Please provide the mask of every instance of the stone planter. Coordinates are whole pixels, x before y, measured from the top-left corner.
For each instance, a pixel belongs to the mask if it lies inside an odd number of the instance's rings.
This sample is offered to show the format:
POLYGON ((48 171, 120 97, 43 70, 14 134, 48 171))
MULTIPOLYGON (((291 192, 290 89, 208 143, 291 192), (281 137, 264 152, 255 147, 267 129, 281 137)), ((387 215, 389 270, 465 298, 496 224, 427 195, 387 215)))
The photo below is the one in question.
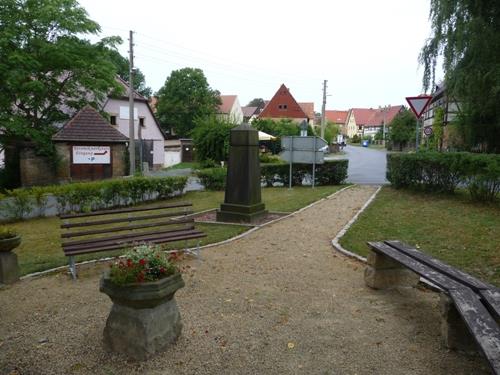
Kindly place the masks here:
POLYGON ((21 241, 21 238, 18 234, 17 236, 9 238, 4 239, 0 239, 0 252, 7 252, 11 251, 20 245, 21 241))
POLYGON ((11 251, 19 246, 21 242, 21 238, 18 234, 17 236, 10 238, 0 240, 0 284, 11 284, 19 280, 19 268, 18 266, 17 255, 11 251))
POLYGON ((104 331, 104 345, 107 350, 124 354, 135 360, 146 360, 154 354, 165 349, 177 339, 182 329, 181 317, 174 296, 175 292, 185 285, 180 272, 169 277, 153 282, 137 283, 118 286, 111 282, 107 272, 100 280, 100 291, 108 295, 113 303, 104 331))

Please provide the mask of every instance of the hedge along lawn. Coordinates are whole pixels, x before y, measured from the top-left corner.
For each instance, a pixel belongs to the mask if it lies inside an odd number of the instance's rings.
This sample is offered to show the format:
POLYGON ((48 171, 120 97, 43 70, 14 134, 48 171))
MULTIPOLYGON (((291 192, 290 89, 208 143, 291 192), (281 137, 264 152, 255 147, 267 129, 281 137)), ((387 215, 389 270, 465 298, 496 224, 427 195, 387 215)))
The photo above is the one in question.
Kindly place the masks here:
POLYGON ((500 206, 498 202, 489 205, 473 203, 466 194, 446 195, 428 194, 406 190, 396 190, 390 187, 384 187, 373 202, 341 239, 340 243, 344 248, 366 257, 369 249, 365 242, 393 239, 402 240, 439 259, 479 278, 500 286, 500 206))
MULTIPOLYGON (((34 219, 7 224, 6 226, 15 230, 22 235, 22 244, 14 251, 18 256, 21 274, 23 275, 68 264, 68 259, 63 253, 60 243, 60 220, 56 217, 34 219)), ((291 190, 284 188, 266 188, 262 189, 263 200, 266 204, 267 209, 273 211, 292 212, 317 200, 329 195, 345 186, 322 186, 314 189, 307 187, 295 187, 291 190)), ((193 211, 198 212, 210 209, 218 208, 224 199, 224 192, 216 192, 201 191, 197 192, 190 192, 182 196, 164 201, 158 201, 138 206, 145 207, 168 202, 189 201, 193 203, 193 211)), ((232 225, 223 225, 196 223, 197 228, 206 233, 207 237, 201 239, 201 245, 217 242, 233 237, 248 230, 248 226, 232 225)), ((119 251, 96 253, 78 256, 77 261, 96 259, 119 255, 124 251, 119 251)), ((168 248, 184 248, 184 241, 168 244, 168 248)), ((187 246, 195 246, 197 241, 189 241, 187 246)))

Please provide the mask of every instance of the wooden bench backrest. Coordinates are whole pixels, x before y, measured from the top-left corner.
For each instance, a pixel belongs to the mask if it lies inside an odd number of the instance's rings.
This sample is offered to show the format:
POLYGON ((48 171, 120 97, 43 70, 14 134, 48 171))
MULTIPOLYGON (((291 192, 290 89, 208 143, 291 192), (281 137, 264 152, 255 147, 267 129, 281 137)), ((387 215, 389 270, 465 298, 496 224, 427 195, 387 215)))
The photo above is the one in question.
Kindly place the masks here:
POLYGON ((101 249, 112 248, 117 248, 116 241, 131 238, 143 238, 143 240, 163 238, 167 236, 173 236, 194 229, 194 218, 185 216, 192 213, 192 204, 188 202, 181 202, 173 204, 160 205, 144 208, 134 207, 77 214, 61 215, 61 237, 63 241, 62 246, 65 253, 71 252, 76 249, 83 251, 88 250, 89 252, 98 245, 101 249))

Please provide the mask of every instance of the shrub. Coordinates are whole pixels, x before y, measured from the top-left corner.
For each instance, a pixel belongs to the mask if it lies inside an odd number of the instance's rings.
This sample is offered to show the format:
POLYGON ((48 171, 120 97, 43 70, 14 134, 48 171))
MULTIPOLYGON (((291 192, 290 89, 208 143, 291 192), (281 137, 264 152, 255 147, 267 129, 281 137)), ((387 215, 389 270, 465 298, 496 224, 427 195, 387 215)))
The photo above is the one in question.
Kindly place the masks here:
POLYGON ((387 154, 387 178, 395 188, 404 188, 408 187, 421 189, 429 191, 453 193, 458 186, 465 186, 474 200, 489 201, 496 199, 500 191, 500 155, 492 154, 475 154, 462 152, 452 153, 426 152, 404 154, 387 154))
POLYGON ((217 168, 221 166, 220 163, 218 163, 212 159, 208 158, 209 159, 205 159, 199 162, 199 165, 200 169, 217 168))
POLYGON ((200 180, 201 184, 208 190, 212 190, 219 191, 225 189, 227 172, 227 168, 207 168, 209 169, 204 169, 197 171, 197 175, 200 180))
POLYGON ((354 143, 359 143, 361 142, 361 138, 356 134, 351 138, 351 142, 354 143))
POLYGON ((235 126, 232 123, 219 119, 214 116, 196 120, 196 125, 193 132, 193 141, 196 148, 196 156, 198 161, 209 159, 219 162, 228 159, 230 130, 235 126))
POLYGON ((17 189, 7 192, 2 202, 2 207, 11 219, 21 219, 32 212, 34 206, 38 206, 38 214, 42 214, 47 201, 47 195, 52 193, 58 204, 58 213, 64 213, 69 211, 78 212, 85 212, 104 208, 138 203, 145 200, 168 198, 175 192, 184 190, 187 182, 187 177, 164 177, 158 178, 137 177, 122 179, 75 183, 63 185, 17 189))
MULTIPOLYGON (((341 184, 347 177, 348 160, 330 160, 332 161, 327 161, 323 164, 317 164, 315 172, 315 185, 334 185, 341 184)), ((269 187, 270 187, 277 183, 288 185, 289 183, 289 164, 263 164, 261 167, 261 179, 262 183, 269 187)), ((302 181, 307 177, 312 178, 312 164, 292 164, 292 186, 298 186, 302 185, 302 181)))

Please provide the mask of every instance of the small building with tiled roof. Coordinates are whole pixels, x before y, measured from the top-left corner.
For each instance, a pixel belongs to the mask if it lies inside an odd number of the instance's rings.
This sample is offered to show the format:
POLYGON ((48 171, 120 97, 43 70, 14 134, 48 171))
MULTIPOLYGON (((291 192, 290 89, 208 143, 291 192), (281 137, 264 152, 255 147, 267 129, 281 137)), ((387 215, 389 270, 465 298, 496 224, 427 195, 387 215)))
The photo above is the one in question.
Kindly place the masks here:
POLYGON ((129 139, 114 127, 92 107, 86 106, 72 117, 52 138, 58 155, 60 159, 56 174, 58 181, 70 181, 95 180, 123 176, 127 173, 126 162, 128 153, 127 146, 129 139))
POLYGON ((266 105, 259 115, 258 118, 277 120, 287 118, 299 123, 305 120, 312 125, 314 118, 314 108, 313 103, 302 103, 302 106, 295 100, 290 91, 284 84, 282 84, 271 100, 266 105))
POLYGON ((349 111, 333 110, 325 110, 325 117, 327 122, 330 122, 338 126, 341 132, 341 134, 346 135, 347 133, 346 126, 347 118, 349 111))
POLYGON ((220 95, 221 103, 218 109, 218 117, 231 122, 235 124, 242 124, 244 115, 242 109, 242 108, 239 102, 237 95, 220 95))

